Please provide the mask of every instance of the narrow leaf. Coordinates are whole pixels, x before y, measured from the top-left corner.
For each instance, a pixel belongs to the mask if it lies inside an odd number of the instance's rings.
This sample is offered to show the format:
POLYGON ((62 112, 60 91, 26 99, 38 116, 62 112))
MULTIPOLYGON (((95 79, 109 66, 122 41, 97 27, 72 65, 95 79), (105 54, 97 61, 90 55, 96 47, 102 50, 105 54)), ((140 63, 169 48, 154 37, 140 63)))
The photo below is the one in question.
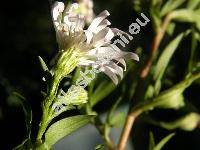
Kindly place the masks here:
POLYGON ((77 116, 69 117, 58 121, 50 126, 47 130, 45 134, 45 141, 48 146, 50 146, 54 145, 57 141, 66 136, 75 131, 81 127, 89 123, 90 119, 94 117, 95 116, 87 115, 79 115, 77 116))
POLYGON ((163 16, 175 9, 177 8, 185 2, 185 0, 168 0, 164 6, 163 7, 161 11, 161 16, 163 16))
POLYGON ((195 52, 197 48, 198 43, 197 39, 196 35, 195 37, 197 30, 196 32, 194 28, 192 31, 192 33, 191 46, 191 50, 190 57, 188 65, 188 73, 192 72, 195 60, 195 52))
POLYGON ((187 8, 191 9, 195 9, 200 3, 200 0, 188 0, 187 7, 187 8))
POLYGON ((43 59, 39 56, 38 56, 40 63, 43 69, 43 71, 48 71, 49 70, 46 64, 43 59))
POLYGON ((160 80, 162 77, 165 71, 167 66, 168 66, 170 60, 178 46, 182 39, 184 34, 182 32, 181 34, 177 36, 174 40, 170 42, 164 50, 159 58, 159 59, 156 65, 154 76, 154 80, 160 80))
POLYGON ((169 23, 169 24, 166 32, 171 36, 174 32, 176 24, 172 22, 169 23))
POLYGON ((153 149, 155 146, 155 142, 153 132, 150 132, 149 135, 149 150, 153 150, 153 149))
POLYGON ((105 81, 101 83, 94 92, 90 99, 91 106, 94 106, 95 105, 109 95, 116 87, 112 82, 105 81))
POLYGON ((200 9, 196 10, 184 9, 178 9, 180 10, 173 11, 170 15, 171 19, 173 19, 173 20, 182 22, 195 23, 197 28, 200 30, 200 28, 198 28, 200 24, 199 22, 200 18, 200 9))
POLYGON ((175 134, 176 133, 172 133, 170 134, 161 140, 156 146, 156 147, 153 148, 153 150, 161 150, 164 146, 175 134))

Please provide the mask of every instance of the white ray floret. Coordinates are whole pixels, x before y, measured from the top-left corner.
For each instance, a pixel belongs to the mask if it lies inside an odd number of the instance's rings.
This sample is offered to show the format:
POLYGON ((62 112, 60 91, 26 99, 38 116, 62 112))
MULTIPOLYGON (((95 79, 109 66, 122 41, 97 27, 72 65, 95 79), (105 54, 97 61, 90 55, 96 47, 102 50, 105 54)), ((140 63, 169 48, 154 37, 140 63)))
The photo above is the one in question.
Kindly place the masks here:
POLYGON ((85 17, 78 12, 79 5, 76 3, 72 4, 70 8, 65 8, 64 3, 60 2, 55 2, 52 8, 52 16, 54 25, 56 32, 57 41, 59 45, 60 51, 66 51, 70 48, 74 48, 74 52, 78 54, 79 61, 78 66, 92 66, 97 69, 103 72, 110 77, 115 84, 119 83, 118 82, 118 75, 122 80, 123 76, 123 72, 126 68, 125 59, 131 59, 139 61, 139 57, 135 53, 129 52, 125 52, 118 49, 114 49, 112 45, 113 44, 112 40, 118 33, 126 35, 128 38, 128 34, 118 29, 107 27, 112 24, 106 19, 110 14, 107 10, 104 11, 94 18, 88 29, 84 30, 85 22, 85 17))

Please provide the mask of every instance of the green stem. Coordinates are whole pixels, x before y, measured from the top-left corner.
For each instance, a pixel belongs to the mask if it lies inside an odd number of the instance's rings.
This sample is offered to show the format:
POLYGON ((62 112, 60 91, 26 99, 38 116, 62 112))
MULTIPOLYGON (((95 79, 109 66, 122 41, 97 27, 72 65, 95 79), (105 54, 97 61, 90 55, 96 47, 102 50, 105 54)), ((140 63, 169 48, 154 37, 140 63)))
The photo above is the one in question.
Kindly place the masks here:
POLYGON ((55 70, 54 73, 53 79, 50 86, 50 90, 49 90, 45 99, 42 104, 43 113, 41 121, 39 127, 39 129, 37 137, 37 141, 42 142, 42 137, 44 133, 52 119, 53 112, 52 110, 52 106, 54 102, 56 99, 59 85, 62 79, 74 70, 76 66, 78 61, 76 55, 77 54, 73 54, 73 49, 68 50, 70 51, 62 52, 61 54, 54 69, 55 70))

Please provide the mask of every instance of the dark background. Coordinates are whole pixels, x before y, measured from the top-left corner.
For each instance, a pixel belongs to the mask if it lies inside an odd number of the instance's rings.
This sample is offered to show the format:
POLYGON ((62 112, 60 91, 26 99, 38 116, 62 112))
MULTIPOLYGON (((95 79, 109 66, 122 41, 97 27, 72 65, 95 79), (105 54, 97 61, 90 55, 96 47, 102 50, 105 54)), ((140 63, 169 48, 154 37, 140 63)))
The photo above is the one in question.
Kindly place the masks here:
MULTIPOLYGON (((1 17, 0 30, 1 35, 0 56, 0 137, 0 150, 8 150, 19 144, 25 136, 25 124, 23 111, 18 101, 12 95, 12 91, 18 91, 24 95, 30 103, 33 111, 33 119, 34 123, 38 123, 39 117, 41 113, 40 103, 42 99, 40 92, 43 83, 41 79, 42 77, 41 68, 37 56, 41 56, 46 62, 50 62, 51 59, 57 51, 56 39, 50 13, 50 7, 47 0, 25 0, 11 1, 7 0, 1 2, 1 6, 0 13, 1 17)), ((127 30, 129 25, 134 22, 137 16, 133 9, 132 2, 128 0, 99 0, 95 2, 95 13, 97 14, 106 8, 111 14, 110 20, 111 20, 113 26, 123 30, 127 30)), ((164 149, 175 150, 179 149, 184 150, 199 150, 200 146, 200 130, 197 129, 191 132, 178 131, 177 135, 170 141, 164 149)), ((135 146, 136 150, 147 149, 148 139, 148 131, 151 130, 155 133, 157 142, 169 132, 167 131, 138 121, 133 130, 134 133, 133 140, 141 146, 135 146)), ((150 24, 141 31, 141 32, 134 40, 131 45, 133 49, 140 45, 144 48, 146 53, 148 53, 153 34, 150 24)), ((186 91, 187 98, 192 101, 197 108, 200 106, 199 85, 194 85, 186 91)), ((184 64, 185 64, 188 57, 188 51, 184 51, 186 52, 179 55, 179 59, 175 59, 176 64, 179 65, 175 73, 178 81, 183 73, 184 64)), ((153 115, 158 116, 173 117, 174 112, 169 112, 155 111, 153 115)), ((185 41, 185 48, 191 40, 187 39, 185 41)), ((102 103, 102 108, 104 108, 104 103, 102 103)), ((37 129, 33 129, 34 132, 37 129)))

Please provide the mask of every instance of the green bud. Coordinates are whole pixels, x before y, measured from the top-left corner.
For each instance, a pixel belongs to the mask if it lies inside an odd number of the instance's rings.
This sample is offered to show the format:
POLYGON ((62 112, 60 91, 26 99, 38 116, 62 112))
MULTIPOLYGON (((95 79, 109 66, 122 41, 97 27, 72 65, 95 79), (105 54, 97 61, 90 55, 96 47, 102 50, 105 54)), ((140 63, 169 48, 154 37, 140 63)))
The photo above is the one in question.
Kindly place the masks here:
POLYGON ((59 96, 58 98, 58 102, 66 105, 80 105, 86 103, 87 103, 88 95, 87 91, 83 88, 79 86, 73 86, 75 85, 71 86, 67 92, 68 93, 64 93, 62 90, 62 96, 59 96))
POLYGON ((158 108, 169 109, 179 109, 179 108, 184 106, 185 105, 184 100, 184 96, 180 93, 170 93, 172 94, 165 97, 164 96, 162 100, 161 98, 159 105, 157 106, 158 108))
POLYGON ((79 60, 79 56, 78 55, 74 49, 75 48, 71 48, 69 49, 64 51, 60 51, 54 65, 52 71, 54 75, 55 73, 55 76, 58 76, 62 78, 66 76, 70 73, 75 69, 77 65, 79 60))
POLYGON ((179 128, 183 130, 190 131, 194 130, 198 125, 200 122, 200 115, 196 113, 191 113, 175 121, 168 123, 164 122, 160 122, 159 125, 165 128, 170 130, 174 129, 179 128))

